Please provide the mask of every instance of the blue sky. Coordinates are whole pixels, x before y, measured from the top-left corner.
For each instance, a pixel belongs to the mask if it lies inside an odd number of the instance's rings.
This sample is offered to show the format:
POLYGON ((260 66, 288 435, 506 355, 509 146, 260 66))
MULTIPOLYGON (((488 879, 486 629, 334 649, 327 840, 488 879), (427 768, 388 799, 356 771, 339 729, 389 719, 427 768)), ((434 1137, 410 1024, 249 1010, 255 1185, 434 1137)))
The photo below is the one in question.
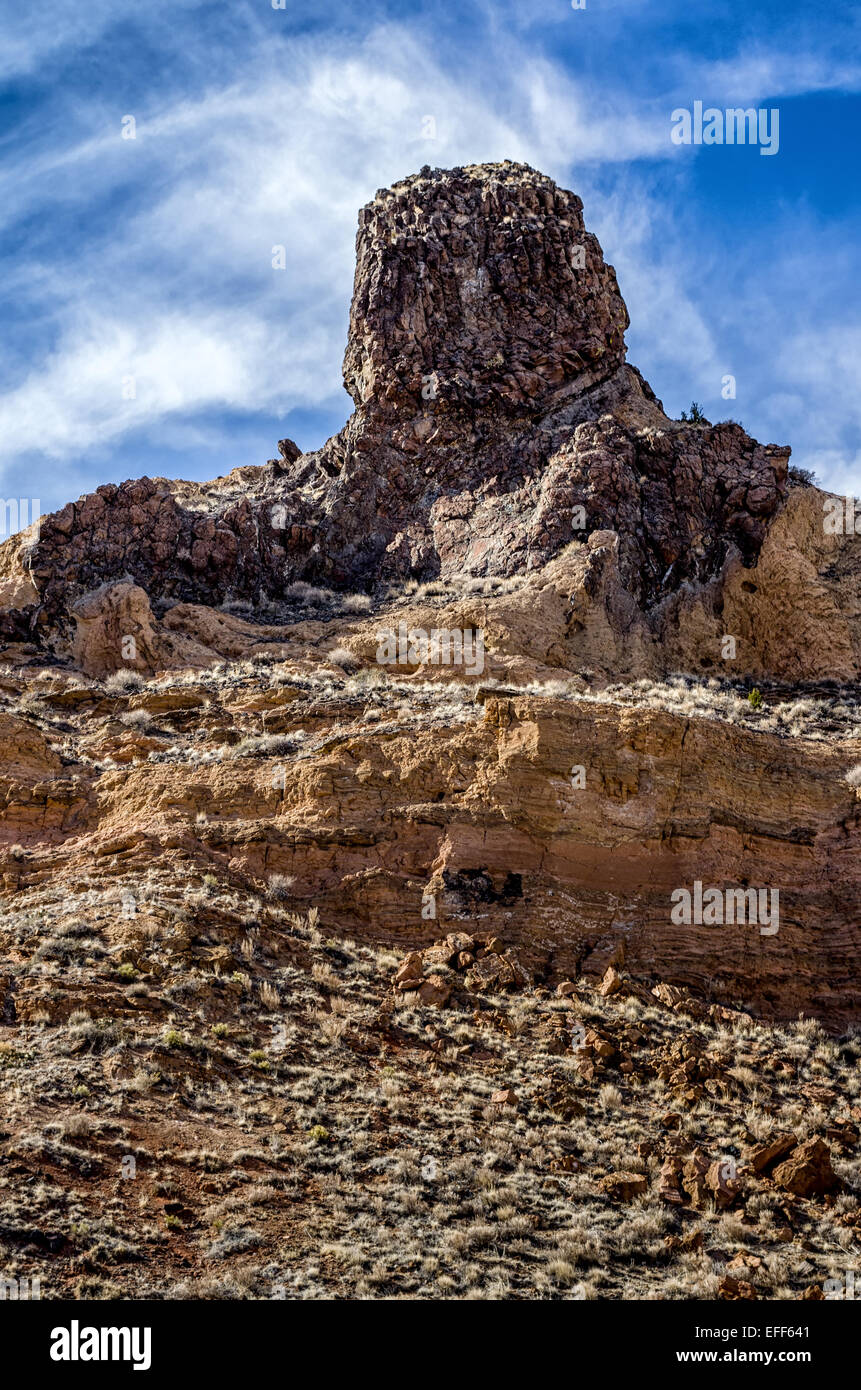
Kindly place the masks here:
POLYGON ((357 210, 377 189, 421 168, 509 158, 527 161, 579 193, 630 309, 629 354, 674 416, 697 398, 711 419, 734 417, 761 440, 792 444, 795 463, 812 468, 832 490, 861 495, 861 193, 861 17, 857 5, 831 0, 827 7, 791 0, 588 0, 580 11, 567 0, 342 2, 249 0, 95 0, 49 8, 0 0, 0 495, 37 497, 48 511, 102 483, 146 474, 203 479, 270 458, 284 434, 310 450, 338 429, 352 408, 339 376, 352 283, 357 210), (767 158, 755 147, 677 146, 670 140, 671 112, 699 100, 711 106, 763 106, 780 110, 780 152, 767 158), (720 398, 724 375, 736 376, 737 399, 720 398), (272 246, 286 248, 286 270, 272 269, 272 246), (127 115, 135 117, 136 140, 120 138, 127 115))

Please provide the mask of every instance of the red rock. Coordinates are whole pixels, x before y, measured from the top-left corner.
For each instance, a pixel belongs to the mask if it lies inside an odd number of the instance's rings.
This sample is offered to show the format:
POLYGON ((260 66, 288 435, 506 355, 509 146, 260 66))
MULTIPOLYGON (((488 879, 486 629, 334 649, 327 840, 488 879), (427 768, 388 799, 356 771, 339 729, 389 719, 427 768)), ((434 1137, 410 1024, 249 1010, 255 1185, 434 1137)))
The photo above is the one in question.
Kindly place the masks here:
POLYGON ((593 1055, 605 1060, 613 1056, 617 1050, 615 1044, 609 1039, 599 1033, 593 1028, 587 1028, 585 1036, 585 1046, 593 1055))
POLYGON ((696 1253, 702 1251, 704 1244, 704 1233, 700 1230, 692 1231, 681 1237, 673 1235, 665 1236, 665 1246, 669 1252, 696 1253))
POLYGON ((859 1129, 850 1119, 840 1119, 825 1128, 825 1137, 832 1143, 836 1143, 845 1148, 855 1148, 859 1141, 859 1129))
POLYGON ((582 1169, 582 1163, 572 1154, 565 1154, 560 1157, 551 1161, 550 1167, 552 1171, 557 1171, 570 1173, 575 1172, 580 1172, 582 1169))
POLYGON ((709 1194, 709 1189, 705 1178, 709 1168, 709 1162, 699 1149, 695 1149, 685 1164, 682 1173, 682 1185, 689 1196, 693 1205, 701 1210, 705 1208, 709 1194))
POLYGON ((431 975, 418 987, 418 994, 420 1001, 424 1004, 439 1007, 443 1007, 447 1003, 452 991, 450 983, 444 978, 438 975, 431 975))
POLYGON ((609 966, 598 988, 598 993, 604 997, 609 997, 619 992, 622 987, 622 978, 613 966, 609 966))
POLYGON ((682 1167, 680 1159, 676 1157, 670 1157, 664 1163, 660 1171, 658 1190, 658 1195, 662 1200, 674 1205, 683 1205, 684 1198, 679 1188, 679 1183, 682 1167))
POLYGON ((473 952, 475 943, 473 937, 467 933, 463 932, 455 932, 447 935, 445 939, 445 944, 449 947, 452 954, 457 954, 465 952, 473 952))
POLYGON ((787 1132, 778 1135, 750 1153, 749 1161, 755 1173, 763 1173, 773 1164, 791 1152, 797 1145, 797 1139, 794 1134, 787 1132))
POLYGON ((728 1275, 721 1280, 718 1291, 719 1298, 728 1301, 752 1301, 758 1298, 755 1288, 748 1282, 736 1279, 728 1275))
POLYGON ((424 964, 422 955, 418 952, 413 952, 408 955, 398 968, 394 977, 395 987, 402 990, 414 988, 422 981, 424 974, 424 964))
POLYGON ((711 1194, 717 1211, 724 1210, 732 1206, 742 1190, 744 1183, 737 1177, 735 1164, 726 1160, 717 1160, 710 1164, 705 1175, 705 1183, 711 1194))
POLYGON ((774 1181, 786 1190, 798 1196, 805 1197, 827 1193, 839 1185, 839 1180, 833 1170, 829 1148, 820 1138, 814 1137, 794 1149, 789 1158, 775 1168, 773 1172, 774 1181))
POLYGON ((752 1273, 761 1268, 763 1263, 762 1258, 745 1251, 738 1251, 726 1266, 727 1272, 732 1271, 735 1277, 742 1277, 742 1273, 752 1273))
POLYGON ((668 1008, 676 1009, 682 1002, 684 997, 681 990, 664 982, 659 982, 651 991, 652 995, 668 1008))

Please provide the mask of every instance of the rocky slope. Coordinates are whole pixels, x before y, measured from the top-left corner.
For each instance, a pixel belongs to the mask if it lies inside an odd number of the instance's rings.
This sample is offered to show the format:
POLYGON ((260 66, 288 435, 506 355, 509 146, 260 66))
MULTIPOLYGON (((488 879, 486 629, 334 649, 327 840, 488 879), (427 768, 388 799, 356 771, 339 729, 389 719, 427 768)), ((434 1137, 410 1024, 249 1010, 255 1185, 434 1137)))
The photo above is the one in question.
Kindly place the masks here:
POLYGON ((855 536, 825 534, 819 490, 790 484, 787 448, 756 444, 739 425, 673 422, 625 356, 626 306, 576 198, 533 170, 510 163, 420 174, 380 193, 361 214, 345 376, 357 409, 340 434, 309 456, 282 440, 279 459, 203 485, 148 479, 100 489, 0 548, 0 885, 1 1250, 8 1267, 42 1274, 47 1293, 316 1297, 321 1295, 791 1297, 844 1270, 858 1235, 859 898, 861 573, 855 536), (678 921, 672 895, 695 885, 779 893, 779 929, 678 921), (423 641, 433 632, 459 636, 448 663, 423 641))

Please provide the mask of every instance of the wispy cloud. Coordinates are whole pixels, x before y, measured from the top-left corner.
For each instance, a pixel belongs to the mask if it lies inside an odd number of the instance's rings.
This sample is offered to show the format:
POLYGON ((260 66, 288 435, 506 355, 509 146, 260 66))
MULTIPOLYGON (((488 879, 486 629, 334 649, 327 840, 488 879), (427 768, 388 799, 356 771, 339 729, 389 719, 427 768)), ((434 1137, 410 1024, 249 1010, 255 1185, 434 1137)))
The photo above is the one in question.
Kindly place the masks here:
MULTIPOLYGON (((133 16, 115 0, 87 0, 85 5, 55 6, 49 10, 39 5, 7 5, 3 15, 3 43, 0 49, 0 81, 27 75, 65 54, 85 50, 115 25, 127 24, 133 16)), ((147 21, 150 26, 170 17, 175 21, 186 11, 192 11, 206 0, 147 0, 147 21)))
POLYGON ((400 28, 377 29, 358 50, 305 40, 295 45, 289 85, 264 54, 244 82, 136 115, 136 139, 124 141, 117 116, 73 148, 42 150, 6 208, 6 220, 34 218, 53 199, 67 207, 70 197, 109 200, 119 189, 130 198, 108 236, 53 249, 54 262, 32 266, 28 282, 33 300, 53 314, 58 344, 0 399, 0 434, 10 455, 32 448, 35 420, 43 452, 56 459, 97 447, 170 414, 219 405, 272 410, 329 399, 337 388, 351 286, 357 209, 381 186, 426 162, 449 164, 484 158, 521 158, 550 169, 563 167, 575 147, 581 159, 627 158, 664 149, 665 142, 629 116, 588 110, 575 85, 545 60, 514 62, 497 77, 509 90, 503 116, 479 92, 465 96, 425 47, 400 28), (284 246, 287 270, 272 269, 272 252, 284 246), (133 376, 135 399, 122 399, 122 383, 133 376), (144 206, 146 188, 157 190, 152 206, 144 206))

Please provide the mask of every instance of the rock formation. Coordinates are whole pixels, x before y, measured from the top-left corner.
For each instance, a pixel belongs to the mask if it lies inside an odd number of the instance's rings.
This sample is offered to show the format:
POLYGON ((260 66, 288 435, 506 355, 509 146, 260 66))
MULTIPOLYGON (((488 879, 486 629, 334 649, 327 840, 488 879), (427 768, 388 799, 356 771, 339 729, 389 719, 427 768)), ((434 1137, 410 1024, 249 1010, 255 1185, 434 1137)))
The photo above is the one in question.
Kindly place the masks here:
MULTIPOLYGON (((790 739, 778 713, 714 718, 716 695, 642 698, 633 709, 593 699, 610 681, 688 671, 698 679, 853 680, 861 651, 859 562, 852 538, 824 534, 818 490, 787 486, 787 449, 756 444, 738 425, 673 422, 625 356, 626 307, 596 239, 584 230, 581 201, 531 169, 510 163, 422 173, 381 192, 360 214, 356 277, 343 375, 357 409, 340 434, 309 456, 282 439, 278 459, 205 485, 145 479, 101 488, 2 547, 0 579, 9 656, 69 664, 89 677, 207 669, 223 659, 285 660, 306 676, 339 643, 354 667, 377 669, 380 626, 482 632, 487 666, 466 684, 480 687, 479 724, 455 725, 456 761, 438 760, 440 729, 413 731, 412 773, 365 727, 339 774, 337 811, 318 802, 316 760, 297 765, 289 805, 261 807, 249 783, 233 789, 246 820, 269 828, 231 841, 227 855, 255 877, 285 868, 326 914, 407 942, 415 932, 415 886, 423 884, 455 918, 479 900, 455 886, 487 874, 491 917, 508 871, 524 886, 505 906, 506 929, 522 944, 536 934, 564 969, 600 970, 622 950, 631 965, 786 1018, 802 1007, 842 1023, 858 1017, 858 798, 843 776, 861 757, 854 719, 839 715, 836 747, 790 739), (669 920, 668 894, 690 881, 731 883, 740 864, 745 885, 779 882, 785 919, 778 942, 739 932, 715 939, 669 920), (283 820, 287 811, 303 823, 362 825, 368 852, 345 861, 338 842, 305 854, 283 820), (583 766, 586 787, 571 791, 571 767, 583 766)), ((146 769, 140 801, 133 770, 122 790, 126 812, 153 821, 146 802, 161 777, 183 780, 174 766, 146 769)), ((75 828, 98 839, 105 803, 88 792, 75 813, 75 828)), ((448 683, 459 673, 418 658, 398 674, 448 683)), ((745 708, 735 692, 721 697, 727 709, 745 708)), ((261 699, 265 732, 276 713, 261 699)), ((219 801, 219 771, 205 798, 219 801)))
POLYGON ((357 409, 342 431, 316 452, 303 456, 289 439, 266 468, 242 468, 206 486, 147 479, 104 488, 42 521, 39 538, 7 543, 0 553, 0 595, 6 595, 5 635, 38 639, 62 651, 72 640, 76 602, 109 582, 133 581, 158 605, 282 599, 296 581, 371 593, 412 580, 535 575, 560 560, 549 580, 569 602, 569 637, 600 620, 634 653, 621 668, 615 642, 605 664, 608 674, 698 671, 716 663, 728 607, 741 637, 738 670, 787 679, 822 676, 824 631, 843 679, 857 674, 861 636, 857 604, 847 598, 839 537, 829 545, 811 515, 787 515, 775 592, 763 592, 755 571, 773 517, 786 514, 788 448, 758 445, 734 422, 712 425, 671 421, 640 374, 625 362, 626 307, 595 237, 584 230, 581 200, 525 166, 509 163, 421 173, 381 192, 360 214, 356 277, 343 375, 357 409), (785 644, 786 586, 805 596, 803 635, 795 621, 785 644))
POLYGON ((823 529, 823 494, 789 477, 787 448, 755 443, 738 424, 673 421, 625 355, 626 306, 576 198, 533 170, 510 163, 422 173, 380 193, 362 212, 344 377, 357 408, 341 432, 313 454, 281 439, 277 458, 204 485, 148 479, 102 487, 0 547, 0 1074, 11 1079, 0 1132, 1 1248, 7 1278, 41 1273, 51 1296, 120 1297, 527 1296, 824 1297, 836 1255, 859 1240, 857 1038, 835 1038, 861 1021, 861 717, 861 542, 823 529))

